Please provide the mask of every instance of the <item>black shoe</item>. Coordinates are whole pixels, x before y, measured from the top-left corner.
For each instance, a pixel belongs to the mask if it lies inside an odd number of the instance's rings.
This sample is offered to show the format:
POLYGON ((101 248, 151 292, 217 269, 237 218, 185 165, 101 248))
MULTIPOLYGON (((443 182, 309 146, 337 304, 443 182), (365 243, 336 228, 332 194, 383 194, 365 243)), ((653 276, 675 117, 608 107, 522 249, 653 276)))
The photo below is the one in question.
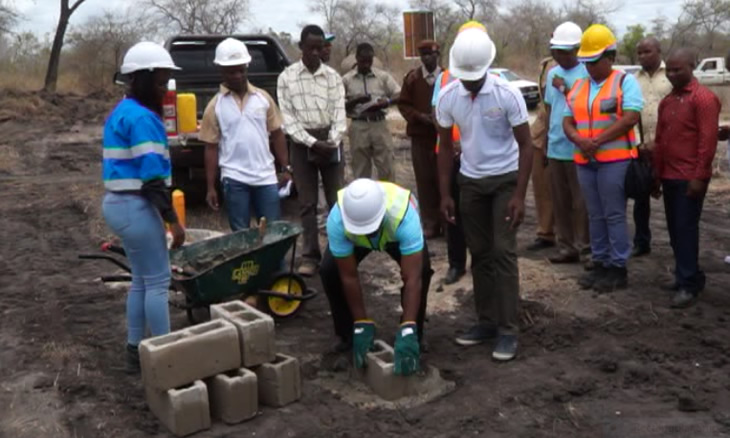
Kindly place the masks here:
POLYGON ((676 309, 681 309, 689 307, 696 301, 696 295, 693 294, 683 289, 676 292, 671 301, 670 307, 676 309))
POLYGON ((680 290, 679 284, 675 281, 669 281, 671 282, 667 282, 660 285, 660 289, 664 291, 672 292, 676 292, 680 290))
POLYGON ((340 339, 340 341, 334 346, 332 350, 336 353, 342 353, 350 351, 352 348, 352 341, 349 339, 340 339))
POLYGON ((460 345, 467 346, 477 345, 485 342, 490 339, 494 338, 497 334, 496 327, 485 324, 478 324, 471 327, 467 332, 456 337, 455 342, 460 345))
POLYGON ((602 294, 605 293, 610 293, 617 290, 626 289, 628 285, 627 269, 624 267, 621 268, 612 266, 606 269, 606 274, 593 285, 593 289, 597 292, 602 294))
POLYGON ((632 251, 631 253, 631 257, 640 257, 642 256, 651 254, 651 248, 649 247, 635 246, 632 251))
POLYGON ((584 290, 590 289, 594 287, 594 285, 606 275, 607 275, 607 269, 602 264, 598 263, 593 265, 593 267, 584 274, 578 278, 578 283, 579 287, 584 290))
POLYGON ((128 374, 137 374, 141 372, 138 347, 129 344, 126 346, 125 363, 125 372, 128 374))
POLYGON ((578 263, 580 260, 580 256, 578 253, 572 254, 562 252, 554 256, 547 258, 551 264, 567 264, 578 263))
POLYGON ((526 249, 529 251, 536 251, 553 247, 554 247, 556 242, 541 238, 536 238, 532 244, 528 245, 526 249))
POLYGON ((518 343, 516 335, 500 335, 497 340, 497 342, 492 354, 493 359, 500 361, 507 361, 512 360, 515 356, 517 351, 518 343))
POLYGON ((465 269, 458 269, 451 266, 448 270, 444 280, 444 284, 449 285, 457 282, 460 278, 464 276, 466 272, 465 269))

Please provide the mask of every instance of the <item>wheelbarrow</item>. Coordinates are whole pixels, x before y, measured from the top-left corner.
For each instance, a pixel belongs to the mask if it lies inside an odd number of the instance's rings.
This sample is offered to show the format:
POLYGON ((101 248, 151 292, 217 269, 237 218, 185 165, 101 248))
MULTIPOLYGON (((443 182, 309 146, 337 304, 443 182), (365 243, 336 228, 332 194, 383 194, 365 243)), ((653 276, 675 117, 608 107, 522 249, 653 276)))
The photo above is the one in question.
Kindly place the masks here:
MULTIPOLYGON (((259 307, 278 318, 286 318, 295 315, 301 308, 303 303, 315 297, 318 291, 307 287, 304 279, 293 271, 296 254, 296 239, 302 230, 300 226, 286 221, 276 221, 258 228, 252 228, 189 244, 170 251, 171 275, 171 289, 183 293, 185 297, 185 308, 189 321, 193 324, 202 321, 199 310, 207 309, 209 305, 219 303, 241 295, 243 299, 255 296, 259 307), (284 257, 291 247, 294 249, 289 270, 282 270, 284 257)), ((108 260, 130 274, 131 270, 127 263, 107 253, 126 257, 124 249, 107 243, 102 246, 102 251, 108 254, 80 254, 79 259, 99 259, 108 260)), ((131 281, 131 274, 100 277, 103 282, 131 281)))

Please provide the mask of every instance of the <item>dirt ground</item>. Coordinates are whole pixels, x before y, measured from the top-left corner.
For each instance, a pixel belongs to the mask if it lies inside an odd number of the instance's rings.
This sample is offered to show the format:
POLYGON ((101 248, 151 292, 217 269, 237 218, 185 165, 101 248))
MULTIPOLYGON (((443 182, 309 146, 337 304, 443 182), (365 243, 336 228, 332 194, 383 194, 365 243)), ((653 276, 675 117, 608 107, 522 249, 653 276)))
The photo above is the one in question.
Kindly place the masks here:
MULTIPOLYGON (((431 242, 435 271, 430 293, 426 361, 440 369, 444 377, 456 383, 456 391, 428 404, 406 410, 354 407, 316 382, 335 373, 336 356, 327 353, 334 341, 325 295, 312 300, 295 318, 277 324, 277 348, 301 358, 303 374, 302 401, 279 410, 263 407, 258 418, 235 427, 218 424, 198 437, 355 437, 378 436, 421 437, 716 437, 730 434, 730 329, 730 299, 726 292, 730 274, 722 259, 730 248, 727 205, 730 184, 720 176, 713 181, 703 217, 701 261, 709 280, 698 306, 682 311, 668 310, 668 296, 656 286, 668 278, 673 263, 660 201, 652 205, 653 254, 630 263, 630 289, 602 297, 576 289, 575 278, 583 271, 580 266, 553 267, 545 259, 550 252, 528 253, 523 248, 534 238, 535 216, 531 194, 528 200, 528 215, 519 235, 524 324, 518 359, 505 365, 490 360, 491 345, 463 349, 453 342, 454 335, 474 321, 471 280, 467 278, 452 286, 441 285, 446 268, 444 240, 431 242)), ((0 437, 37 438, 168 436, 166 431, 146 408, 139 379, 120 372, 125 335, 124 289, 109 288, 97 280, 111 268, 103 262, 80 262, 76 255, 94 250, 107 234, 99 215, 101 116, 114 102, 108 95, 85 100, 67 97, 50 102, 43 96, 23 95, 0 116, 0 273, 0 437)), ((385 257, 371 256, 362 268, 369 312, 377 320, 379 335, 391 342, 399 314, 397 267, 385 257)), ((200 208, 189 211, 189 226, 226 228, 223 219, 200 208)), ((407 139, 398 135, 399 180, 412 187, 407 139)), ((171 308, 174 329, 187 324, 183 311, 171 308)), ((290 214, 296 209, 289 202, 285 208, 290 214)))

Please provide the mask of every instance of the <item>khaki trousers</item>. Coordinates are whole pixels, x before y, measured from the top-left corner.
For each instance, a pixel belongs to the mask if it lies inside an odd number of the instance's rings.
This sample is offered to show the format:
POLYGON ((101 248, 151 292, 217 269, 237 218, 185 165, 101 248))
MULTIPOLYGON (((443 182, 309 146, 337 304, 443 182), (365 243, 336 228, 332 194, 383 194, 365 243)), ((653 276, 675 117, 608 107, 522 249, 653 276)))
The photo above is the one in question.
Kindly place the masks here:
POLYGON ((553 205, 551 193, 550 178, 550 168, 544 164, 544 156, 547 145, 548 125, 547 114, 543 106, 541 105, 536 119, 531 126, 532 139, 536 149, 533 154, 532 179, 532 185, 535 202, 537 217, 537 237, 546 240, 551 241, 555 241, 553 205))
POLYGON ((394 161, 394 154, 391 134, 385 120, 372 122, 353 120, 350 126, 349 133, 350 147, 352 160, 351 164, 354 178, 371 178, 373 165, 377 171, 377 180, 395 182, 394 161))

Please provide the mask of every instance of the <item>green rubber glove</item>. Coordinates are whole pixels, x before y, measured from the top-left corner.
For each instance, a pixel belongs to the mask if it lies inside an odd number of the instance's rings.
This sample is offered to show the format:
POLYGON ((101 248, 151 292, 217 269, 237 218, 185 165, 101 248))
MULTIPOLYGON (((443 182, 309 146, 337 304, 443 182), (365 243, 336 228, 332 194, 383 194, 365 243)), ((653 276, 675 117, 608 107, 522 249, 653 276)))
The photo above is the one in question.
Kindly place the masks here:
POLYGON ((404 322, 400 327, 396 336, 394 348, 394 374, 399 375, 408 376, 420 370, 420 349, 416 322, 404 322))
POLYGON ((366 367, 367 353, 372 350, 375 336, 375 323, 371 320, 359 320, 354 322, 353 339, 353 344, 354 366, 359 369, 366 367))

